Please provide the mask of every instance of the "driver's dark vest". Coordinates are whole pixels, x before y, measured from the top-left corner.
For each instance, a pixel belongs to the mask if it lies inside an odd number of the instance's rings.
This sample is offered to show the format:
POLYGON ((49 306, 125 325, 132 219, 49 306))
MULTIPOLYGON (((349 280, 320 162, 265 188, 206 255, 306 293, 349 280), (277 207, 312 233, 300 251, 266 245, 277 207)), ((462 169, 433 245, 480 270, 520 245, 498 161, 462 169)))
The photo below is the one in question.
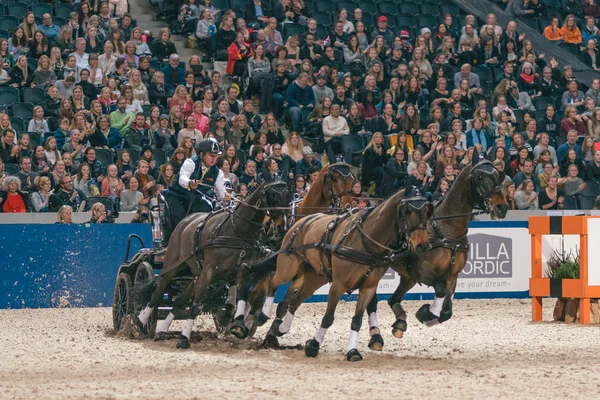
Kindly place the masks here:
MULTIPOLYGON (((199 180, 206 185, 215 186, 219 173, 219 169, 215 165, 210 168, 202 178, 202 164, 200 158, 194 158, 193 160, 195 165, 194 172, 190 175, 190 180, 199 180)), ((169 187, 168 191, 179 197, 184 201, 188 201, 191 199, 190 192, 179 184, 179 173, 169 187)), ((208 197, 213 199, 214 189, 205 186, 199 185, 197 189, 208 197)), ((195 192, 195 195, 200 198, 200 194, 195 192)))

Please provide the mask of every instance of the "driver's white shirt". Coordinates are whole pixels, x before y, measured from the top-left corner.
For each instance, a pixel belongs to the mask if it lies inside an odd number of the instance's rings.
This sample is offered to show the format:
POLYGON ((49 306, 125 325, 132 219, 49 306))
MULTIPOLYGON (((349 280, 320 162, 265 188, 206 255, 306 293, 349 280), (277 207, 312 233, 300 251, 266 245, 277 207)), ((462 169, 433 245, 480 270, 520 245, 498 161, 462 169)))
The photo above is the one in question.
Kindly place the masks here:
MULTIPOLYGON (((191 179, 190 178, 194 171, 196 167, 195 162, 191 158, 187 158, 184 162, 180 170, 178 183, 185 189, 188 189, 189 185, 191 179)), ((221 201, 224 199, 226 191, 225 186, 225 179, 223 171, 219 169, 219 173, 214 186, 214 192, 217 200, 221 201)), ((202 163, 202 169, 204 170, 206 168, 202 163)))

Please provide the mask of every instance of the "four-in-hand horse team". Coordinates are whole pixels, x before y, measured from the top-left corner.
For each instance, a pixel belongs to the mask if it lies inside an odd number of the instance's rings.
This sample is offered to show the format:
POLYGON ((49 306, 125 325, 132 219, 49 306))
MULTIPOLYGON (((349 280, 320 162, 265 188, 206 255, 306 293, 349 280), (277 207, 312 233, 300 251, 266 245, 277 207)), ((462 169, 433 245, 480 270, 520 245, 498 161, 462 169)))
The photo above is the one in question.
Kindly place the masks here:
POLYGON ((377 285, 389 267, 401 276, 400 284, 388 301, 396 319, 391 332, 399 339, 407 328, 407 317, 402 305, 403 296, 417 283, 433 287, 435 291, 434 303, 423 305, 415 314, 418 320, 429 327, 451 319, 453 298, 458 276, 467 261, 468 246, 467 231, 475 209, 491 214, 492 218, 504 218, 509 207, 501 188, 504 176, 485 160, 463 168, 445 198, 438 204, 433 204, 424 197, 401 190, 373 207, 352 209, 352 185, 355 179, 349 164, 339 163, 325 166, 301 203, 297 204, 285 182, 260 184, 246 199, 208 214, 190 214, 177 224, 170 236, 160 274, 137 294, 143 306, 135 319, 140 332, 147 333, 150 319, 155 317, 169 283, 184 271, 194 277, 174 302, 173 309, 156 330, 156 339, 164 338, 177 311, 187 310, 187 319, 176 348, 189 349, 194 320, 206 307, 207 299, 222 299, 213 312, 217 329, 225 330, 238 338, 245 338, 273 318, 263 345, 277 348, 279 337, 289 332, 298 307, 324 284, 331 283, 325 314, 314 335, 305 344, 305 356, 316 357, 335 316, 336 307, 343 293, 359 290, 345 355, 349 361, 363 360, 358 348, 358 335, 366 309, 371 337, 369 348, 381 351, 384 344, 377 321, 377 285), (273 317, 274 294, 277 288, 288 282, 289 286, 273 317))

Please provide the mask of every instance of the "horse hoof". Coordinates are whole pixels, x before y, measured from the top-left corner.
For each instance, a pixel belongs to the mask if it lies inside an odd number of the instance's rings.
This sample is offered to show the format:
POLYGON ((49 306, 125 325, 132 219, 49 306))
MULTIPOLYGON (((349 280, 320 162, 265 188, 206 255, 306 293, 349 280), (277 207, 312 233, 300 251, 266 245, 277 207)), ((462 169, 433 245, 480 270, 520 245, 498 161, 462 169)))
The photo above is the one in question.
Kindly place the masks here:
POLYGON ((248 335, 248 330, 245 326, 243 320, 238 320, 236 319, 230 328, 230 333, 239 339, 245 339, 248 335))
POLYGON ((255 334, 257 329, 257 325, 255 324, 253 324, 250 328, 248 333, 248 337, 254 337, 255 334))
POLYGON ((254 317, 254 321, 257 326, 261 326, 265 324, 269 319, 270 318, 261 311, 263 310, 259 310, 255 313, 254 317))
POLYGON ((382 336, 379 334, 372 335, 369 343, 368 346, 371 350, 376 351, 382 351, 384 345, 384 341, 382 336))
POLYGON ((271 335, 267 335, 264 340, 262 344, 262 347, 266 349, 279 347, 278 339, 275 336, 271 335))
POLYGON ((168 339, 167 334, 167 332, 156 332, 154 339, 154 341, 165 341, 168 339))
POLYGON ((320 345, 318 341, 317 342, 314 338, 307 341, 305 347, 305 355, 308 357, 316 357, 318 354, 320 345))
POLYGON ((176 347, 178 349, 187 349, 191 348, 189 339, 185 336, 183 335, 181 335, 176 347))
POLYGON ((407 323, 405 320, 397 319, 393 325, 392 328, 392 333, 394 337, 399 339, 403 337, 403 333, 407 330, 407 323))
POLYGON ((347 361, 355 362, 364 360, 363 359, 363 358, 359 351, 356 349, 352 349, 346 353, 347 361))
POLYGON ((417 320, 423 324, 430 326, 432 321, 437 320, 438 317, 433 314, 430 310, 430 305, 428 304, 424 304, 424 305, 420 307, 418 311, 416 312, 416 316, 417 320))

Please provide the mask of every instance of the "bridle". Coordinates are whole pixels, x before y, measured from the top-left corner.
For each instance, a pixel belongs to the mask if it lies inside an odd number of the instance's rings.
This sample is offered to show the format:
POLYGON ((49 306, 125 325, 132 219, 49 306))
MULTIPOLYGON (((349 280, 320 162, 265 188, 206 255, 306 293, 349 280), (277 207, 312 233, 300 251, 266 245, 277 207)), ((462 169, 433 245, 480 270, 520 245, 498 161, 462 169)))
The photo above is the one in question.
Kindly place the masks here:
POLYGON ((282 216, 284 222, 283 225, 284 230, 287 231, 292 220, 291 215, 293 218, 293 210, 289 207, 270 207, 267 196, 270 191, 276 196, 282 198, 284 204, 289 204, 294 202, 291 199, 289 187, 284 181, 277 181, 266 185, 257 204, 258 208, 265 204, 265 207, 261 209, 273 220, 278 217, 282 216))
POLYGON ((500 186, 498 171, 494 168, 492 163, 488 160, 483 160, 473 167, 469 177, 470 189, 470 197, 481 210, 486 213, 491 213, 491 206, 489 198, 495 194, 502 194, 502 190, 500 186), (489 176, 493 176, 495 183, 494 187, 486 193, 484 193, 476 181, 474 174, 475 170, 477 170, 489 176), (487 171, 479 168, 484 167, 491 167, 491 171, 487 171))
MULTIPOLYGON (((404 239, 411 235, 414 231, 419 230, 427 230, 428 224, 428 220, 422 221, 418 224, 413 226, 409 226, 408 218, 401 218, 404 213, 398 213, 399 237, 404 235, 404 239)), ((400 207, 402 208, 409 207, 416 211, 421 211, 425 207, 429 207, 433 204, 425 198, 420 196, 405 198, 401 200, 400 207)))
MULTIPOLYGON (((278 207, 270 207, 267 197, 267 193, 270 191, 277 195, 282 196, 286 196, 286 200, 288 200, 290 192, 288 187, 286 183, 282 181, 277 181, 265 185, 260 198, 256 205, 256 207, 264 211, 267 215, 272 216, 272 212, 278 210, 278 207), (263 208, 260 207, 263 205, 267 206, 263 208)), ((285 203, 289 203, 289 201, 285 201, 285 203)))
POLYGON ((341 198, 346 195, 353 195, 352 189, 338 193, 334 192, 331 173, 335 172, 341 175, 341 177, 345 180, 348 178, 355 178, 351 170, 351 165, 341 162, 339 163, 330 164, 326 173, 324 181, 325 181, 327 186, 328 192, 331 198, 331 205, 336 209, 341 208, 341 198))

